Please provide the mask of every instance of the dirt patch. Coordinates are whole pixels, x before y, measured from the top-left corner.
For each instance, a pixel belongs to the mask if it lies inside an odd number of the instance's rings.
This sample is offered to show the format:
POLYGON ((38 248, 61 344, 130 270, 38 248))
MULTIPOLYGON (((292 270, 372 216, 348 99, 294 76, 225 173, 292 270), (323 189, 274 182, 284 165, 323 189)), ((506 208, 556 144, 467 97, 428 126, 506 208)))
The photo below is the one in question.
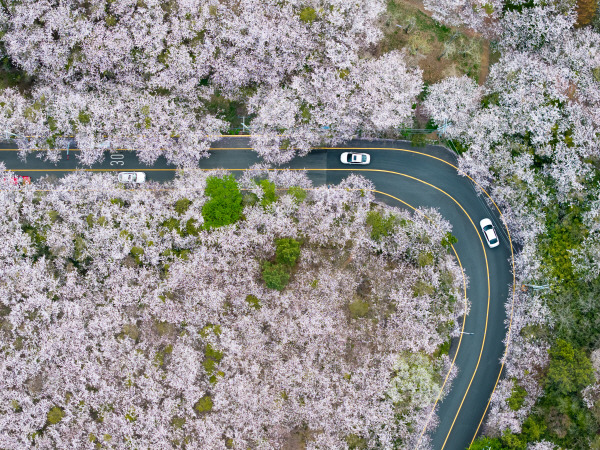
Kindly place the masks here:
POLYGON ((489 63, 489 43, 474 33, 443 25, 433 20, 423 6, 422 2, 417 0, 388 0, 386 13, 382 16, 380 26, 384 33, 384 37, 372 51, 375 56, 394 50, 404 50, 407 56, 407 63, 412 66, 421 68, 423 72, 423 77, 426 82, 433 83, 449 76, 459 76, 465 74, 476 80, 481 84, 487 76, 489 63))

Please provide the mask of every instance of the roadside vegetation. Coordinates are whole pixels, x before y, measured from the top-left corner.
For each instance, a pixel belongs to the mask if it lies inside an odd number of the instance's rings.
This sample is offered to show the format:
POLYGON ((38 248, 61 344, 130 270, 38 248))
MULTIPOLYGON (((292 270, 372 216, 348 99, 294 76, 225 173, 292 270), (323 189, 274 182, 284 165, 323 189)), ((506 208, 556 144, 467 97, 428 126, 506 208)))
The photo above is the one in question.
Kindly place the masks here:
MULTIPOLYGON (((489 76, 482 88, 466 77, 445 79, 429 88, 425 106, 437 125, 447 124, 446 135, 459 143, 459 167, 486 188, 504 212, 516 249, 516 295, 505 307, 512 316, 510 342, 506 359, 505 374, 492 398, 484 436, 472 448, 515 449, 600 448, 600 227, 599 115, 600 65, 598 54, 600 35, 594 27, 597 8, 596 1, 528 2, 503 2, 502 8, 479 12, 487 18, 483 21, 467 12, 457 19, 476 27, 495 26, 494 41, 501 58, 491 67, 489 76)), ((439 1, 435 15, 448 14, 447 7, 439 1)))

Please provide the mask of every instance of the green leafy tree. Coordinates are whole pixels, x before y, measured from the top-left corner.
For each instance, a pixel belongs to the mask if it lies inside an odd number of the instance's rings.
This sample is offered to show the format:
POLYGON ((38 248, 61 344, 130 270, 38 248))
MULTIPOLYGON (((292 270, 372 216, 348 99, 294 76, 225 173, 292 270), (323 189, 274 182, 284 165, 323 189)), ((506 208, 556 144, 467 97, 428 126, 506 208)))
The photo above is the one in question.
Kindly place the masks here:
POLYGON ((290 274, 287 271, 284 266, 279 264, 266 261, 263 263, 262 276, 265 282, 267 287, 281 291, 283 290, 288 283, 290 278, 290 274))
POLYGON ((212 177, 207 178, 207 182, 205 190, 205 195, 211 198, 205 203, 202 209, 202 213, 205 223, 205 228, 213 228, 228 225, 236 222, 240 219, 243 208, 242 201, 242 196, 235 178, 231 175, 222 178, 212 177))
POLYGON ((287 265, 285 266, 291 267, 295 264, 300 254, 300 243, 292 238, 284 238, 276 240, 276 259, 277 263, 287 265))
POLYGON ((558 339, 554 346, 549 351, 550 361, 546 378, 546 388, 550 393, 554 393, 560 395, 566 395, 576 393, 594 381, 593 368, 591 362, 582 349, 574 348, 570 343, 563 339, 558 339))

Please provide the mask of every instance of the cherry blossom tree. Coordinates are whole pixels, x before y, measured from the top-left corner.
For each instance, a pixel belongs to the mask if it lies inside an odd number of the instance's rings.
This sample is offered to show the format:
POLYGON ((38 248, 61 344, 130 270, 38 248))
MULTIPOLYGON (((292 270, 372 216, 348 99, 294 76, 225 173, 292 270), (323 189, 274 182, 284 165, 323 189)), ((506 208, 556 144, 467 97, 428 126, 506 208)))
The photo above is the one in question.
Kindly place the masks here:
POLYGON ((464 26, 485 34, 492 35, 496 30, 495 24, 502 14, 504 4, 504 0, 424 0, 423 4, 425 8, 433 13, 431 17, 443 23, 454 26, 464 26))

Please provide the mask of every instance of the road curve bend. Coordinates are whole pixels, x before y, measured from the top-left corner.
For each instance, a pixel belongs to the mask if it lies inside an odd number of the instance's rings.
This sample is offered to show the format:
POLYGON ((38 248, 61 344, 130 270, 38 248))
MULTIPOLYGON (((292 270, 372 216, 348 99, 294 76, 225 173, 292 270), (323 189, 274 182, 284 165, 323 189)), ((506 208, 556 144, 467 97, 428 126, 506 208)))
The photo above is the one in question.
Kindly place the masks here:
MULTIPOLYGON (((451 352, 455 357, 454 363, 459 371, 453 382, 451 392, 436 406, 440 423, 431 437, 434 449, 462 450, 469 446, 480 429, 490 398, 502 373, 501 360, 505 350, 505 302, 514 296, 514 272, 513 249, 508 232, 494 203, 491 207, 483 200, 487 194, 469 178, 458 174, 454 155, 442 147, 432 146, 416 148, 400 141, 373 141, 355 140, 344 147, 315 149, 307 156, 293 160, 286 168, 305 169, 315 184, 336 184, 353 171, 374 181, 380 200, 398 207, 398 199, 414 207, 434 207, 453 225, 453 234, 459 240, 453 247, 469 280, 467 295, 470 302, 470 311, 463 322, 463 335, 452 344, 451 352), (487 247, 478 228, 479 219, 490 217, 499 233, 501 245, 493 250, 487 247), (367 152, 371 155, 371 165, 355 167, 342 164, 339 159, 341 153, 349 149, 367 152)), ((211 148, 211 157, 200 162, 200 169, 226 168, 232 170, 243 170, 260 161, 255 152, 251 151, 248 137, 224 137, 211 148)), ((71 149, 71 159, 62 157, 57 166, 31 157, 27 163, 18 159, 16 147, 10 143, 0 144, 0 159, 8 169, 35 179, 48 174, 60 176, 77 168, 77 148, 71 149)), ((116 160, 106 153, 104 161, 85 170, 98 171, 142 170, 146 172, 149 180, 164 181, 173 178, 176 169, 160 158, 151 169, 140 163, 133 151, 122 150, 120 158, 116 160)))

